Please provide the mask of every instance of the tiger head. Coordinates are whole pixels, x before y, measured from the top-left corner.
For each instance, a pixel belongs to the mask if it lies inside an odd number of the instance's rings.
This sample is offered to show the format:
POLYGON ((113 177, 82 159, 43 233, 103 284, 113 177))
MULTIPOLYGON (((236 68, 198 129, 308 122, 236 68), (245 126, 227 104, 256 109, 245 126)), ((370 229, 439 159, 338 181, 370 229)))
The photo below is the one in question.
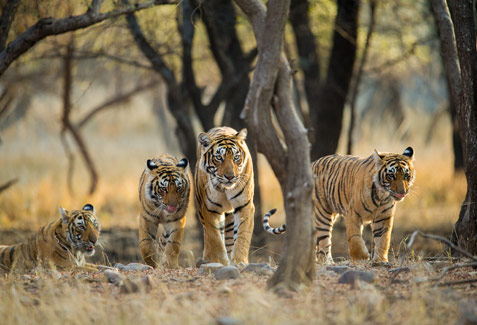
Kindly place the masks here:
POLYGON ((100 232, 100 225, 97 219, 95 209, 92 204, 87 204, 80 210, 64 210, 61 206, 59 209, 62 220, 62 224, 66 229, 66 239, 74 253, 80 252, 87 256, 92 256, 95 252, 95 246, 99 238, 100 232))
POLYGON ((379 153, 378 151, 374 150, 373 156, 376 163, 377 171, 373 182, 379 187, 390 193, 392 197, 395 201, 402 201, 409 192, 415 178, 415 170, 413 164, 414 157, 413 159, 414 152, 412 147, 407 147, 403 153, 404 154, 384 153, 379 153))
POLYGON ((199 142, 202 148, 202 153, 199 167, 208 174, 215 189, 220 190, 229 190, 235 187, 240 179, 247 162, 248 155, 244 148, 246 146, 245 141, 247 134, 247 129, 243 129, 235 134, 222 134, 212 137, 206 133, 200 133, 198 137, 199 142))
POLYGON ((145 195, 148 200, 153 203, 155 207, 164 211, 168 214, 173 214, 180 210, 187 203, 187 199, 189 194, 189 182, 186 172, 186 168, 188 164, 188 160, 184 157, 175 165, 168 162, 164 162, 159 159, 147 159, 145 172, 149 175, 149 179, 145 186, 145 195))

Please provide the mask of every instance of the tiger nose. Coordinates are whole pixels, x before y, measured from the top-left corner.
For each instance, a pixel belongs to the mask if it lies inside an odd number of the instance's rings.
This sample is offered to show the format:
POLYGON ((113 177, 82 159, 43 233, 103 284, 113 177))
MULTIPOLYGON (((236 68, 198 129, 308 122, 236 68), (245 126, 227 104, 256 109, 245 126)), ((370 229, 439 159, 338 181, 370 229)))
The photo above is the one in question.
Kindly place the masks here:
POLYGON ((234 177, 234 175, 224 175, 226 179, 230 180, 229 181, 233 179, 234 177))

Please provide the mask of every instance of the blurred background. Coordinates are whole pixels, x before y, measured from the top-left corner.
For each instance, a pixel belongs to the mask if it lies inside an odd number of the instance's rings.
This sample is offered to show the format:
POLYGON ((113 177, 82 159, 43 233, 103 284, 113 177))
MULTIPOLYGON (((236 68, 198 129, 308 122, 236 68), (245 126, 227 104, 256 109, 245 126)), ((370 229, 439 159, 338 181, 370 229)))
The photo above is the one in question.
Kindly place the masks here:
MULTIPOLYGON (((105 252, 111 262, 141 261, 137 243, 138 183, 147 158, 167 152, 179 158, 186 156, 194 169, 196 136, 214 126, 228 125, 238 129, 246 126, 239 116, 244 104, 256 57, 255 41, 251 27, 243 13, 228 0, 203 2, 185 1, 178 5, 159 5, 135 14, 109 20, 78 31, 47 37, 13 63, 0 78, 0 243, 11 244, 25 237, 42 225, 59 217, 57 208, 78 209, 88 202, 94 205, 103 228, 105 252)), ((465 195, 466 183, 462 170, 462 151, 455 139, 454 106, 448 101, 448 85, 442 66, 440 44, 429 0, 365 1, 293 0, 285 38, 285 52, 294 69, 294 99, 299 114, 310 132, 313 161, 322 155, 335 153, 368 156, 374 151, 402 153, 407 146, 414 147, 417 176, 411 193, 397 208, 393 233, 391 259, 396 258, 407 235, 416 229, 447 236, 451 233, 465 195)), ((276 226, 284 222, 282 194, 278 183, 265 158, 259 154, 255 158, 259 188, 255 233, 251 250, 251 260, 262 261, 279 254, 283 237, 264 234, 260 221, 263 213, 276 206, 279 210, 270 223, 276 226)), ((31 1, 20 2, 8 39, 13 40, 39 19, 49 16, 59 18, 83 14, 88 8, 88 1, 31 1)), ((201 257, 201 228, 196 221, 193 200, 191 195, 184 248, 201 257)), ((333 233, 333 257, 348 256, 343 222, 339 220, 333 233)), ((445 247, 433 246, 414 246, 424 254, 437 254, 445 247)), ((120 5, 113 1, 104 1, 101 11, 111 10, 120 5)), ((370 230, 365 231, 370 245, 370 230)))

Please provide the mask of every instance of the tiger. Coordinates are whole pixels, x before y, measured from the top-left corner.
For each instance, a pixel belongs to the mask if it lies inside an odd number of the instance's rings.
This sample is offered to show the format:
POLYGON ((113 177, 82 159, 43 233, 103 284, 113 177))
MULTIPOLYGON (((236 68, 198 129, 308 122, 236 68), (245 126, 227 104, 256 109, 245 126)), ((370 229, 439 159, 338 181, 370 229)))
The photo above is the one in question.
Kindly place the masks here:
POLYGON ((65 210, 60 206, 59 208, 60 218, 47 224, 27 240, 21 243, 9 246, 4 245, 0 246, 0 269, 6 272, 15 271, 30 271, 38 267, 51 268, 55 268, 59 270, 70 270, 74 269, 84 271, 99 271, 96 265, 85 262, 85 256, 92 256, 95 252, 95 245, 97 244, 100 234, 100 225, 96 216, 95 208, 91 204, 87 204, 80 210, 65 210))
POLYGON ((188 161, 185 157, 179 161, 174 157, 166 153, 148 160, 140 178, 139 187, 139 200, 141 204, 138 220, 139 226, 139 246, 142 257, 145 263, 155 268, 161 265, 168 268, 178 268, 178 259, 183 238, 186 221, 185 215, 189 202, 190 184, 187 172, 188 161), (164 227, 160 238, 156 239, 159 223, 164 227))
MULTIPOLYGON (((409 192, 414 181, 416 173, 413 165, 414 157, 414 151, 412 147, 407 147, 402 154, 390 153, 380 153, 375 149, 372 155, 366 158, 351 156, 331 155, 323 157, 312 163, 312 171, 315 178, 312 196, 313 200, 315 220, 314 239, 316 246, 317 260, 329 264, 333 263, 331 252, 331 234, 334 223, 339 215, 344 216, 350 258, 354 261, 370 259, 370 255, 362 238, 363 224, 371 224, 373 235, 373 261, 380 262, 387 262, 396 203, 402 201, 409 192)), ((278 228, 271 227, 268 222, 270 217, 277 209, 272 209, 264 216, 264 229, 269 233, 280 234, 286 231, 285 224, 278 228)))
POLYGON ((234 129, 229 127, 216 127, 206 132, 200 133, 198 137, 199 146, 194 180, 196 209, 204 231, 204 238, 203 261, 221 263, 225 265, 242 263, 248 263, 248 256, 254 223, 254 215, 255 209, 253 201, 254 189, 254 181, 253 164, 248 147, 245 142, 247 134, 247 129, 243 129, 238 132, 234 129))

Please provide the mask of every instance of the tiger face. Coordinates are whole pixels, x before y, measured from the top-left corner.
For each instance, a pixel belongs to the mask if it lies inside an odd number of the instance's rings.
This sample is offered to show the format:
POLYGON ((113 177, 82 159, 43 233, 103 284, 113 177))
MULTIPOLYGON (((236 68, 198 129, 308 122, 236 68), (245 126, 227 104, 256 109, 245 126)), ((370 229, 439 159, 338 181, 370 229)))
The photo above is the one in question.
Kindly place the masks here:
POLYGON ((375 150, 373 154, 376 163, 377 173, 374 180, 375 184, 391 194, 392 198, 396 201, 402 201, 407 194, 414 181, 415 175, 415 170, 413 164, 413 156, 414 152, 412 147, 408 147, 402 154, 394 154, 380 153, 375 150))
POLYGON ((188 179, 185 173, 185 170, 188 164, 188 160, 184 157, 177 165, 167 164, 158 165, 154 160, 148 159, 146 165, 146 171, 149 175, 149 179, 145 189, 146 198, 152 202, 156 207, 164 211, 168 214, 173 214, 182 208, 186 201, 188 185, 188 179))
POLYGON ((234 135, 222 135, 212 138, 206 133, 201 133, 198 138, 200 144, 203 148, 205 152, 201 158, 200 168, 208 174, 211 180, 213 187, 218 190, 231 190, 237 185, 242 176, 243 170, 246 165, 247 159, 247 155, 243 148, 243 142, 246 140, 247 130, 243 129, 234 135))
POLYGON ((100 232, 100 225, 96 217, 96 213, 94 208, 91 204, 87 204, 80 210, 70 210, 72 211, 65 210, 61 207, 59 208, 62 219, 63 226, 66 226, 66 238, 74 252, 80 252, 87 256, 92 256, 95 252, 95 246, 99 238, 100 232))

